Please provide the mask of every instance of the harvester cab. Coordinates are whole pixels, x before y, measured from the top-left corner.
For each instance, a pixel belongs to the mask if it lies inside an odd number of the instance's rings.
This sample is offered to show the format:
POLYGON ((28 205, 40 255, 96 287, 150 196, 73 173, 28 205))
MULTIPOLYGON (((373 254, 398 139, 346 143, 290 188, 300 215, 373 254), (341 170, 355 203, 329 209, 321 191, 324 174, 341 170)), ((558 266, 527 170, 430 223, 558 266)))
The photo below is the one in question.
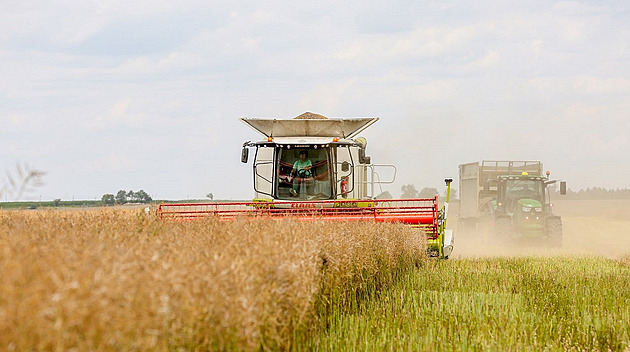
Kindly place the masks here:
POLYGON ((397 168, 393 165, 372 164, 370 156, 366 156, 367 139, 361 137, 353 139, 356 135, 377 121, 378 118, 331 119, 320 117, 315 119, 311 116, 322 116, 306 113, 308 118, 280 119, 242 118, 241 120, 265 137, 262 141, 244 143, 240 161, 247 163, 251 147, 254 151, 253 167, 255 200, 267 200, 294 201, 344 199, 370 199, 375 197, 376 186, 382 192, 382 184, 394 183, 397 168), (379 175, 384 172, 388 174, 388 179, 381 179, 379 175))
POLYGON ((366 152, 367 140, 356 135, 376 122, 378 118, 329 118, 310 113, 305 113, 293 119, 255 118, 241 118, 243 122, 264 136, 259 142, 244 142, 240 160, 246 164, 250 159, 250 151, 253 151, 253 182, 255 198, 252 202, 232 202, 161 204, 158 209, 159 217, 187 220, 209 216, 217 217, 222 221, 229 221, 237 218, 254 219, 278 219, 293 218, 304 221, 366 221, 402 223, 423 230, 427 237, 427 255, 444 259, 449 257, 453 249, 453 231, 446 228, 451 179, 446 179, 447 197, 442 209, 438 207, 438 197, 411 199, 376 199, 376 191, 382 192, 381 185, 393 183, 396 176, 396 166, 388 164, 373 164, 366 152), (383 171, 388 177, 381 178, 383 171))

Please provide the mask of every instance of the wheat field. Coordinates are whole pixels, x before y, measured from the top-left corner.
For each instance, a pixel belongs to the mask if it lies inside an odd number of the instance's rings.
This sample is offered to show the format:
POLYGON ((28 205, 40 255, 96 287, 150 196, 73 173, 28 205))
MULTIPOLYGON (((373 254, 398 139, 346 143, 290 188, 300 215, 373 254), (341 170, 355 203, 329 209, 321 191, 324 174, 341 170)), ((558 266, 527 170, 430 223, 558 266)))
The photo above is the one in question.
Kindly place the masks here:
MULTIPOLYGON (((0 211, 0 350, 104 351, 187 350, 311 350, 332 351, 359 350, 627 350, 630 346, 630 221, 626 216, 630 202, 622 201, 557 202, 557 213, 563 216, 564 240, 563 248, 527 247, 500 247, 456 231, 454 260, 442 261, 426 260, 424 234, 406 226, 394 224, 279 221, 248 221, 220 222, 212 218, 190 222, 160 221, 152 214, 137 210, 0 211)), ((456 215, 448 220, 454 228, 456 215)))
POLYGON ((74 211, 0 211, 0 350, 106 351, 111 350, 291 350, 297 333, 315 329, 330 309, 336 310, 370 290, 395 282, 398 276, 424 261, 426 242, 421 232, 401 225, 365 223, 307 223, 292 221, 220 222, 212 219, 190 222, 159 221, 155 216, 139 210, 78 210, 74 211))

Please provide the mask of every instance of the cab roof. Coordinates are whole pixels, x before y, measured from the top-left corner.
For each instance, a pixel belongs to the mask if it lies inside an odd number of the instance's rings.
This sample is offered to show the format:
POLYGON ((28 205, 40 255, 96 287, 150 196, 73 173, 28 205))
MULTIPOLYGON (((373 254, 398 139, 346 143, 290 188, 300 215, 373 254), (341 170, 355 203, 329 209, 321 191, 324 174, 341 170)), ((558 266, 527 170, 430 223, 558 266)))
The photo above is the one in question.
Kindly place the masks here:
POLYGON ((249 126, 266 137, 327 137, 350 138, 355 136, 377 121, 379 117, 349 118, 327 118, 320 115, 309 113, 305 113, 293 119, 271 118, 250 118, 244 117, 239 119, 249 126))

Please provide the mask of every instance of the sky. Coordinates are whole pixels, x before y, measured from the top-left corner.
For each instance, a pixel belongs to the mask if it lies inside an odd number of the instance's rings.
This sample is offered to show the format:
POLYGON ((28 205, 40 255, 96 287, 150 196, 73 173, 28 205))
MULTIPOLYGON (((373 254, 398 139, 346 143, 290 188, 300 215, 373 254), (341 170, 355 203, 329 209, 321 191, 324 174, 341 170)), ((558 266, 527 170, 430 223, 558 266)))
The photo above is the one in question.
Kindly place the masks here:
MULTIPOLYGON (((41 185, 21 194, 21 200, 96 199, 119 190, 144 190, 155 199, 203 198, 209 192, 217 199, 252 199, 252 166, 239 162, 242 142, 263 138, 237 119, 244 117, 292 118, 307 111, 330 117, 380 117, 379 121, 361 134, 368 139, 367 153, 374 163, 397 165, 397 181, 382 188, 399 197, 402 184, 443 189, 443 178, 457 178, 459 164, 483 160, 541 160, 554 178, 564 179, 572 190, 590 187, 630 188, 630 3, 626 1, 412 1, 390 0, 288 2, 284 1, 4 1, 0 4, 0 187, 17 177, 17 167, 45 171, 41 185)), ((13 200, 16 192, 5 191, 0 201, 13 200)))

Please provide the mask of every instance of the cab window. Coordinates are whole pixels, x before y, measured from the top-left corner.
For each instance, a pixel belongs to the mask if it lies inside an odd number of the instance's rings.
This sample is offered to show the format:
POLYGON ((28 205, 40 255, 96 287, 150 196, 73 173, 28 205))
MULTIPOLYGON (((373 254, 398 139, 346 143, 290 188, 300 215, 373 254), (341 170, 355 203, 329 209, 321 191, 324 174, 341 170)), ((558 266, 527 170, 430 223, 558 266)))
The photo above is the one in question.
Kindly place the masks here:
POLYGON ((295 200, 332 199, 332 190, 329 166, 329 148, 303 148, 291 146, 289 149, 286 146, 282 148, 278 148, 278 168, 276 174, 276 196, 278 199, 295 200), (293 172, 294 166, 298 167, 310 164, 310 172, 293 172), (306 151, 306 157, 304 162, 300 158, 300 154, 306 151))

